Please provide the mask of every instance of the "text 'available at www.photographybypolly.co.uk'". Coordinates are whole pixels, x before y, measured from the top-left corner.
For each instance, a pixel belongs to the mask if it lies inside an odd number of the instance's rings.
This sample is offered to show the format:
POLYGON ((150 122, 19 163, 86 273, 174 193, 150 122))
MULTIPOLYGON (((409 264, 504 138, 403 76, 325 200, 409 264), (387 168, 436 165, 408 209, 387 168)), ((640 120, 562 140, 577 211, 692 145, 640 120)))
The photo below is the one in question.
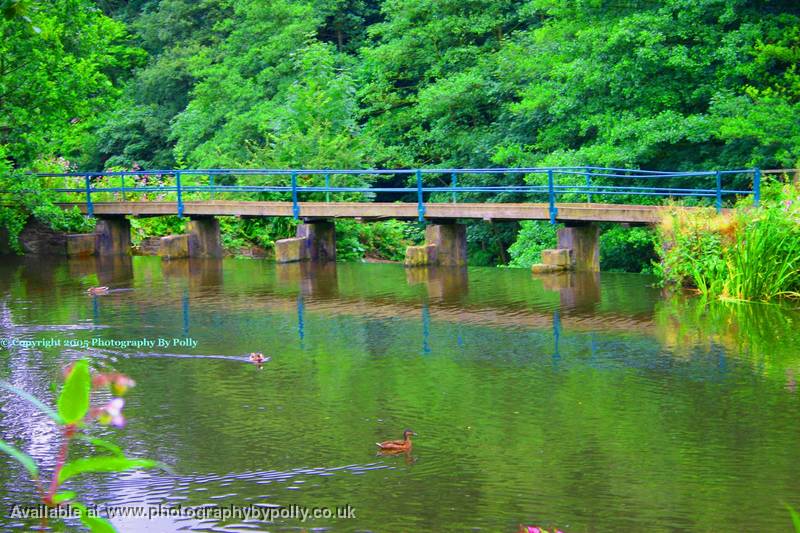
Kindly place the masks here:
MULTIPOLYGON (((258 505, 239 506, 235 505, 217 506, 147 505, 137 506, 87 506, 87 513, 91 516, 111 519, 137 518, 146 519, 166 518, 208 520, 251 520, 272 522, 280 520, 296 520, 302 522, 318 519, 352 519, 356 517, 355 509, 349 505, 330 507, 310 507, 298 505, 280 506, 258 505)), ((23 506, 14 504, 6 510, 8 518, 25 519, 56 519, 79 518, 78 510, 67 505, 51 507, 44 505, 23 506)))

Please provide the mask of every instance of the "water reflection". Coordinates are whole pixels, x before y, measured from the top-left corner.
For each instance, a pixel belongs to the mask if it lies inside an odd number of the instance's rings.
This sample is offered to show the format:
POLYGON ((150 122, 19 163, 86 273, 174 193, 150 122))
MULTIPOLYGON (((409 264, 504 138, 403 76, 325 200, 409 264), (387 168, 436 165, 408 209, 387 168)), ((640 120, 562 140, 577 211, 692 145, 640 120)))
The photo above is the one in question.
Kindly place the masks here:
POLYGON ((469 288, 467 267, 440 267, 418 267, 405 269, 407 283, 411 286, 421 284, 425 286, 429 299, 438 300, 450 304, 457 304, 463 301, 467 297, 469 288))
POLYGON ((558 292, 560 296, 561 307, 578 312, 594 312, 601 299, 600 280, 601 272, 564 272, 538 276, 546 289, 558 292))
MULTIPOLYGON (((0 325, 2 336, 36 339, 55 335, 75 339, 191 336, 199 342, 197 350, 179 347, 156 353, 134 349, 91 349, 90 356, 135 378, 139 384, 129 396, 129 426, 116 436, 133 456, 152 456, 174 466, 176 477, 150 471, 112 479, 86 478, 71 486, 95 501, 109 504, 224 505, 354 505, 357 520, 242 524, 167 520, 162 527, 215 530, 315 527, 342 530, 512 531, 520 524, 556 524, 566 531, 617 530, 735 530, 745 520, 775 531, 787 526, 782 500, 799 507, 800 484, 791 467, 800 460, 800 435, 795 429, 800 410, 796 381, 800 368, 798 312, 781 306, 705 305, 690 299, 665 300, 646 277, 604 274, 533 277, 528 271, 505 269, 405 269, 398 265, 314 264, 277 265, 261 261, 171 261, 136 256, 127 272, 125 264, 87 261, 41 264, 16 259, 0 263, 0 325), (411 455, 375 456, 374 443, 409 426, 420 432, 411 455), (92 298, 84 289, 111 278, 119 291, 92 298), (254 350, 272 358, 261 370, 245 359, 254 350)), ((14 347, 0 350, 0 374, 46 398, 63 365, 84 351, 14 347)), ((0 393, 0 438, 10 439, 46 462, 55 435, 42 430, 34 414, 0 393)), ((0 459, 0 504, 33 498, 23 474, 0 459)), ((124 530, 145 530, 149 523, 124 523, 124 530)))

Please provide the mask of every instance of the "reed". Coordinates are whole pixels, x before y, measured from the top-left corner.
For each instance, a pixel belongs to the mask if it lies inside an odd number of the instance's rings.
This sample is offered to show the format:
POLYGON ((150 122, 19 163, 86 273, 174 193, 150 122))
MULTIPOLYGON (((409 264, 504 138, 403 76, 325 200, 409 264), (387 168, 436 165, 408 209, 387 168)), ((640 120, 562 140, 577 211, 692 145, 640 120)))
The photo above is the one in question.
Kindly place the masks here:
POLYGON ((661 262, 656 271, 665 283, 694 289, 706 298, 757 301, 770 301, 779 298, 800 298, 800 188, 796 185, 787 185, 777 189, 764 207, 757 209, 747 206, 737 207, 732 215, 718 215, 712 210, 687 211, 676 207, 665 219, 659 228, 661 262))

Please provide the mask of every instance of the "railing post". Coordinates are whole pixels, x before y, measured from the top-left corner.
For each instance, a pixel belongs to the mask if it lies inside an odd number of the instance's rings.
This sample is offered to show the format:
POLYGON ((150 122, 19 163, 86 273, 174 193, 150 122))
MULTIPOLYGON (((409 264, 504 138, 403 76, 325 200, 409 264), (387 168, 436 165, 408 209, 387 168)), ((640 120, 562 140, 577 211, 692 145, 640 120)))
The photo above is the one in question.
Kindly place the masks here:
POLYGON ((181 174, 179 171, 175 173, 176 178, 177 198, 177 213, 179 218, 182 218, 184 209, 182 197, 181 174))
POLYGON ((120 176, 121 180, 121 192, 122 202, 126 201, 125 190, 125 175, 123 174, 120 176))
POLYGON ((425 208, 423 200, 422 175, 421 169, 417 169, 416 172, 417 189, 418 203, 418 218, 420 222, 425 222, 425 208))
POLYGON ((214 188, 215 184, 214 183, 214 175, 210 173, 209 178, 209 186, 211 190, 211 196, 212 200, 215 199, 215 195, 214 188))
POLYGON ((552 169, 548 169, 547 173, 548 181, 549 204, 550 222, 554 226, 556 223, 557 208, 555 206, 554 178, 552 169))
POLYGON ((760 203, 761 181, 761 172, 760 168, 754 168, 754 206, 758 208, 760 203))
MULTIPOLYGON (((325 188, 328 189, 330 188, 330 174, 326 172, 325 177, 325 188)), ((325 202, 330 202, 330 192, 326 191, 325 196, 326 198, 325 202)))
POLYGON ((93 206, 91 196, 91 179, 89 175, 86 175, 85 178, 86 200, 87 204, 87 213, 88 217, 93 217, 93 206))
MULTIPOLYGON (((451 178, 452 188, 455 189, 457 188, 457 174, 458 173, 454 172, 451 174, 451 178)), ((452 203, 456 203, 456 192, 454 189, 452 192, 452 203)))
POLYGON ((292 210, 294 220, 299 220, 299 207, 298 203, 297 182, 297 173, 294 171, 292 171, 291 176, 292 198, 292 210))
MULTIPOLYGON (((587 190, 591 190, 591 171, 587 167, 585 176, 586 182, 587 190)), ((591 203, 591 193, 587 191, 587 203, 591 203)))
POLYGON ((722 193, 721 184, 722 182, 721 173, 718 169, 716 172, 716 209, 717 213, 721 213, 722 203, 722 193))

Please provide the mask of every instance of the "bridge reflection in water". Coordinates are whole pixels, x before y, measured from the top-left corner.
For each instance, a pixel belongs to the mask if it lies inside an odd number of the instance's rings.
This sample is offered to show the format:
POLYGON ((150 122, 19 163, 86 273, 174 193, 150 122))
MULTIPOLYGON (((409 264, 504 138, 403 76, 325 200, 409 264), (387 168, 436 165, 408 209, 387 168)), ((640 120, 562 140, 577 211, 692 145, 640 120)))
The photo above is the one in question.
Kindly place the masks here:
MULTIPOLYGON (((461 347, 467 342, 457 326, 463 324, 508 328, 526 328, 553 331, 553 362, 560 360, 559 340, 564 329, 587 333, 587 344, 593 358, 596 351, 593 330, 646 331, 653 330, 652 316, 633 312, 629 315, 597 312, 601 301, 601 274, 597 272, 568 272, 532 276, 533 283, 540 283, 545 293, 559 296, 545 309, 522 300, 513 303, 482 301, 479 292, 471 299, 468 269, 461 267, 404 268, 405 285, 416 297, 398 298, 381 292, 371 295, 355 292, 351 281, 342 284, 337 263, 304 262, 268 265, 275 274, 268 290, 261 291, 242 302, 244 296, 226 288, 222 259, 180 259, 141 263, 142 268, 152 268, 158 263, 164 279, 185 280, 185 287, 176 302, 174 297, 165 298, 163 305, 180 313, 184 337, 192 334, 191 310, 193 305, 202 305, 206 295, 214 295, 215 315, 219 316, 243 306, 251 310, 279 311, 296 316, 296 334, 301 346, 309 333, 307 315, 314 314, 330 317, 347 316, 374 319, 407 319, 421 324, 421 353, 432 353, 432 323, 454 324, 452 341, 461 347), (228 297, 220 299, 220 293, 228 297)), ((69 261, 70 275, 85 276, 96 272, 99 283, 117 287, 130 284, 134 276, 134 259, 128 255, 69 261)), ((106 316, 103 312, 105 297, 93 297, 92 317, 98 326, 106 316)), ((127 298, 134 303, 139 298, 133 290, 127 298)))

